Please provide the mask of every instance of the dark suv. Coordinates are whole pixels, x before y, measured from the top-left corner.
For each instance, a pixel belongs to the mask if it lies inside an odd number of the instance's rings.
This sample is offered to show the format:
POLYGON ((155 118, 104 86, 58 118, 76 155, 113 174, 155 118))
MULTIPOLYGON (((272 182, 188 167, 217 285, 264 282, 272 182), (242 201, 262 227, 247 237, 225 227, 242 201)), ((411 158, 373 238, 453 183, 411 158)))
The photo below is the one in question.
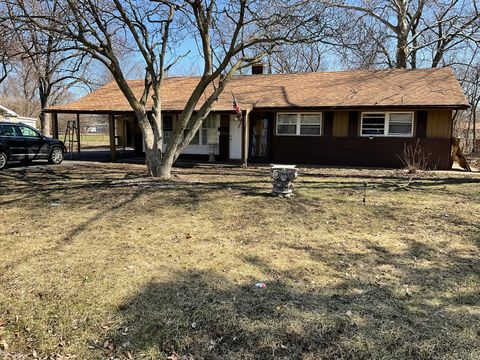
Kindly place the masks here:
POLYGON ((48 138, 32 127, 22 124, 6 122, 0 122, 0 171, 8 161, 21 161, 27 163, 32 160, 43 159, 47 160, 53 164, 59 164, 63 161, 66 150, 65 146, 62 141, 56 139, 48 138))

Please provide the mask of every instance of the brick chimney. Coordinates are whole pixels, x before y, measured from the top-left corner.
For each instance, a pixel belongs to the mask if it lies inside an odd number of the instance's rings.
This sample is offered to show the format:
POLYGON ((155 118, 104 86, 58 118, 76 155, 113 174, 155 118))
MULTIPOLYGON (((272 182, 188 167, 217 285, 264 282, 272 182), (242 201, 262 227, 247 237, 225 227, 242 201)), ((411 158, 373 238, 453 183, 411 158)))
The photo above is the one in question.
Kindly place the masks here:
POLYGON ((251 71, 252 75, 256 75, 263 74, 264 68, 264 67, 263 63, 256 63, 251 66, 251 71))

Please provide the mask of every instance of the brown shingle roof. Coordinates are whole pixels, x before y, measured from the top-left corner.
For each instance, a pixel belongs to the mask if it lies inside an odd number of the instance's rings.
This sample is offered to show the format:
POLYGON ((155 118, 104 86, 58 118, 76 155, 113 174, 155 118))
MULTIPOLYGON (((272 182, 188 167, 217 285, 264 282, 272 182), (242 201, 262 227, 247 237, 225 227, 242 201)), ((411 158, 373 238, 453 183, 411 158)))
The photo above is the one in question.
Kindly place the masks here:
MULTIPOLYGON (((214 106, 214 111, 232 111, 232 100, 231 91, 233 91, 241 108, 316 108, 397 107, 442 107, 463 108, 468 107, 468 102, 458 82, 450 68, 440 68, 438 69, 354 71, 238 76, 233 78, 214 106)), ((69 104, 50 108, 48 111, 104 112, 124 112, 131 111, 129 104, 113 81, 98 90, 69 104)), ((193 89, 199 80, 199 77, 173 77, 165 79, 162 91, 163 111, 181 111, 193 89)), ((144 80, 131 80, 130 84, 136 94, 141 94, 144 80)))

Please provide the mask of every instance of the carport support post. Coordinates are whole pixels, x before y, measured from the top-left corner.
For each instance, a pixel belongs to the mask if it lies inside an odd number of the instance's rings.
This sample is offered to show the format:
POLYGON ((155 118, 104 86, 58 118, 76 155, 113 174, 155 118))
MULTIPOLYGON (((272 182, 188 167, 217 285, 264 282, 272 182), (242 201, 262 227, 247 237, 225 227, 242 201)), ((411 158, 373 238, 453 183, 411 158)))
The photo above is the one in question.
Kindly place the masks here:
POLYGON ((114 163, 117 159, 116 149, 115 142, 115 117, 113 114, 109 114, 109 129, 110 149, 110 160, 114 163))
POLYGON ((248 138, 249 132, 248 134, 249 125, 250 109, 247 109, 243 118, 242 125, 242 154, 241 158, 242 164, 243 167, 247 167, 248 155, 249 140, 248 138))
POLYGON ((51 114, 52 124, 52 137, 56 139, 59 139, 58 126, 58 113, 55 113, 55 112, 51 114))
POLYGON ((81 147, 80 140, 81 142, 80 131, 80 114, 78 113, 76 114, 77 132, 77 145, 79 160, 81 157, 81 147))

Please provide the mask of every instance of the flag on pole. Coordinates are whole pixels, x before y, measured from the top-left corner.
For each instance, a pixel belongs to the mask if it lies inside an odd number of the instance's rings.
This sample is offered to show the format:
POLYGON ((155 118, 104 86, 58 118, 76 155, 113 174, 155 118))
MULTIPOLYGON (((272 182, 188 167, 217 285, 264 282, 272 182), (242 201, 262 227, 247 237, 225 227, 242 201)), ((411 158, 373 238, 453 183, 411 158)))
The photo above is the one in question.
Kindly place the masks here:
POLYGON ((242 118, 242 114, 241 109, 234 95, 233 91, 232 91, 233 105, 233 109, 235 110, 236 114, 240 119, 242 118))

